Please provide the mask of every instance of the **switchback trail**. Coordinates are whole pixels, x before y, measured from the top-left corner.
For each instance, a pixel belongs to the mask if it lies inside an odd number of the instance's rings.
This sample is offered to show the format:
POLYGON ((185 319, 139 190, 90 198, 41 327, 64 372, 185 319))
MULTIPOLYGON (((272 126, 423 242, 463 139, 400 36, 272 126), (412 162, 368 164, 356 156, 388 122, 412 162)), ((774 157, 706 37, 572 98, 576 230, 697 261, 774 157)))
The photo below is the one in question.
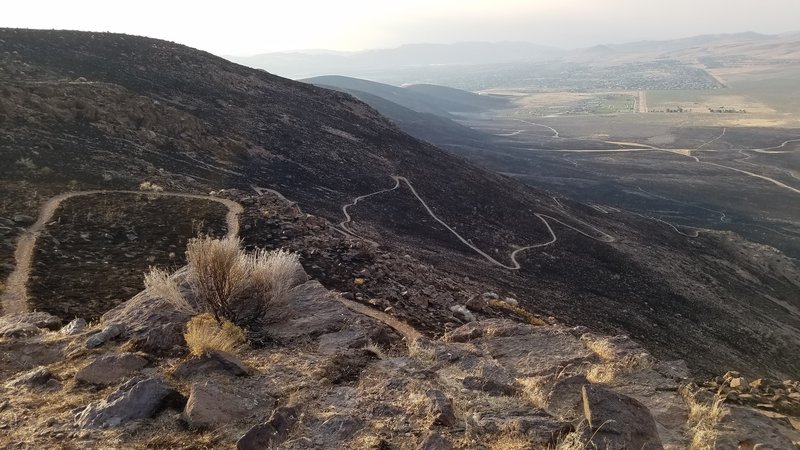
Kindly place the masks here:
POLYGON ((15 253, 15 268, 6 281, 6 288, 0 297, 0 302, 3 314, 26 312, 28 308, 27 301, 27 287, 32 261, 33 251, 38 237, 62 202, 73 197, 108 194, 129 194, 153 196, 176 197, 214 201, 222 204, 228 208, 226 219, 228 237, 238 237, 239 229, 238 217, 243 211, 243 207, 235 201, 211 196, 172 192, 158 192, 115 190, 92 190, 63 193, 48 199, 41 207, 37 221, 31 226, 19 237, 15 253))
POLYGON ((535 213, 534 215, 543 222, 552 238, 546 242, 527 246, 519 248, 510 253, 511 265, 504 264, 474 245, 436 215, 430 207, 418 193, 407 178, 400 176, 392 176, 396 183, 393 187, 380 190, 372 193, 357 197, 350 203, 343 206, 342 211, 346 218, 339 226, 348 234, 363 239, 352 231, 348 226, 353 221, 346 209, 369 197, 397 189, 402 181, 431 217, 444 227, 460 241, 494 265, 511 270, 519 270, 521 266, 516 258, 519 253, 526 250, 542 247, 555 243, 558 238, 547 219, 558 223, 591 239, 608 243, 615 242, 616 238, 589 224, 571 217, 571 219, 576 221, 598 233, 601 237, 595 237, 561 220, 545 214, 535 213))

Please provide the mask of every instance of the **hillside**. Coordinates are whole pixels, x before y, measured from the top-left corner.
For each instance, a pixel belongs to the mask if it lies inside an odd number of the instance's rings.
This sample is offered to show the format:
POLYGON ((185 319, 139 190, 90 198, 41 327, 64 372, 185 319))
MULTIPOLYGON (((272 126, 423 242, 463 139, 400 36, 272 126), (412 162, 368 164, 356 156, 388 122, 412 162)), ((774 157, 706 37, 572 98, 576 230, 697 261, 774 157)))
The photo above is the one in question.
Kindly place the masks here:
MULTIPOLYGON (((462 282, 518 297, 521 305, 543 317, 608 333, 627 333, 660 359, 685 358, 696 374, 717 373, 721 367, 778 377, 798 372, 800 362, 778 356, 798 353, 800 321, 793 302, 799 285, 796 263, 770 248, 748 244, 731 233, 680 231, 653 220, 620 212, 612 213, 549 195, 480 168, 411 137, 368 106, 349 95, 284 79, 173 43, 115 34, 3 29, 0 33, 0 180, 4 201, 0 216, 22 224, 47 199, 66 190, 135 190, 144 181, 158 184, 166 190, 204 194, 222 189, 272 188, 299 205, 303 211, 345 226, 338 232, 367 238, 395 255, 408 255, 432 267, 425 282, 383 269, 369 252, 332 264, 317 254, 304 262, 309 273, 330 289, 353 291, 353 276, 365 279, 358 291, 364 304, 371 299, 387 300, 393 313, 431 336, 440 336, 454 316, 451 307, 467 301, 462 282)), ((13 267, 12 253, 20 227, 4 225, 3 263, 7 274, 13 267)), ((40 309, 47 309, 45 299, 31 299, 40 309)), ((248 245, 258 245, 256 233, 248 245)))

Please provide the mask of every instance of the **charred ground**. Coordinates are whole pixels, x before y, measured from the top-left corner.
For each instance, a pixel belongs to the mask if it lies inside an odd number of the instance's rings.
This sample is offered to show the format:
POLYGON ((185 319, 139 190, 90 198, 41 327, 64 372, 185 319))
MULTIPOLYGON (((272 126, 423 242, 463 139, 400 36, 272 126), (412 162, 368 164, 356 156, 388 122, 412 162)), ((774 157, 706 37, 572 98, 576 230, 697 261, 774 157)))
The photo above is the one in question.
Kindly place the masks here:
MULTIPOLYGON (((0 186, 4 199, 0 216, 33 215, 42 200, 67 189, 131 189, 148 180, 173 191, 200 192, 232 187, 252 192, 251 186, 275 189, 311 213, 336 224, 342 220, 341 207, 359 196, 392 186, 392 174, 407 177, 434 212, 452 228, 499 261, 509 263, 508 254, 517 247, 547 242, 552 236, 535 212, 555 217, 581 230, 588 223, 615 237, 614 243, 598 242, 555 222, 556 243, 520 254, 520 271, 511 271, 489 264, 432 219, 405 187, 367 199, 351 209, 355 231, 382 244, 382 252, 401 258, 408 254, 434 269, 415 269, 438 280, 423 298, 443 284, 476 283, 516 295, 527 308, 597 330, 627 332, 660 357, 684 357, 696 371, 716 371, 721 365, 753 373, 786 374, 798 371, 798 361, 775 356, 798 353, 800 320, 786 305, 794 304, 799 283, 796 263, 770 248, 749 244, 731 233, 703 232, 694 238, 681 235, 661 223, 622 212, 607 214, 585 205, 552 197, 504 176, 488 172, 407 135, 369 107, 350 96, 273 76, 177 44, 125 35, 0 29, 0 186)), ((404 299, 396 269, 350 257, 346 271, 315 262, 311 255, 304 255, 308 272, 334 288, 345 290, 361 270, 368 270, 362 301, 390 299, 395 289, 409 316, 417 308, 428 333, 452 320, 449 309, 404 299)), ((3 263, 9 264, 18 226, 5 226, 3 263)), ((256 223, 242 235, 258 241, 262 231, 256 223)), ((467 300, 451 294, 453 304, 467 300)))

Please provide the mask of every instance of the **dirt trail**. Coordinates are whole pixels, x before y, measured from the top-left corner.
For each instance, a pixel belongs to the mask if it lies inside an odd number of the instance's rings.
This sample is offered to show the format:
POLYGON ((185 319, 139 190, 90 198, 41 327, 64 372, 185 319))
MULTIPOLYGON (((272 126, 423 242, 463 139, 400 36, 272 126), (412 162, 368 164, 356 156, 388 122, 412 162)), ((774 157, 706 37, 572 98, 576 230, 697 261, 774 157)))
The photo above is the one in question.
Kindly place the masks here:
POLYGON ((64 193, 48 199, 41 207, 37 221, 31 226, 19 237, 15 253, 15 268, 6 281, 6 288, 0 297, 0 302, 3 314, 26 312, 28 308, 27 299, 27 284, 31 268, 33 252, 38 237, 62 202, 73 197, 106 194, 128 194, 188 198, 214 201, 225 205, 228 209, 226 220, 228 237, 238 237, 239 229, 238 217, 243 211, 243 207, 235 201, 211 196, 171 192, 152 192, 117 190, 93 190, 91 191, 80 191, 64 193))
POLYGON ((405 184, 431 217, 445 228, 464 244, 493 264, 511 270, 519 270, 521 266, 516 258, 520 252, 553 244, 558 240, 556 235, 547 219, 558 223, 591 239, 608 243, 615 242, 616 238, 585 222, 570 216, 571 219, 597 232, 601 237, 595 237, 561 220, 545 214, 535 213, 534 215, 543 222, 552 238, 546 242, 527 246, 519 248, 510 253, 511 265, 504 264, 480 249, 462 236, 439 217, 435 213, 418 193, 407 178, 400 176, 391 176, 396 182, 395 186, 357 197, 350 203, 343 206, 342 211, 345 216, 345 220, 339 224, 343 230, 337 231, 359 238, 369 240, 354 233, 348 226, 353 220, 347 211, 349 207, 356 205, 361 200, 379 194, 395 190, 399 187, 401 181, 405 184))
POLYGON ((411 342, 418 338, 422 337, 422 334, 411 326, 387 314, 353 301, 338 297, 339 301, 349 309, 357 313, 371 317, 382 322, 395 330, 405 337, 407 342, 411 342))

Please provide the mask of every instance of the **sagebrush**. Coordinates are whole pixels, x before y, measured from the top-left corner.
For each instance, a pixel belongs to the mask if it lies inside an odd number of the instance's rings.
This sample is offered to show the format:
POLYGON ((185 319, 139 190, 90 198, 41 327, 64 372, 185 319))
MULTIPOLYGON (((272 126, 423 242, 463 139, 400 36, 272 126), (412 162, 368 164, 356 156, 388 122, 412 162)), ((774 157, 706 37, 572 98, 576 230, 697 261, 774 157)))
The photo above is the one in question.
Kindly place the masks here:
POLYGON ((168 301, 178 309, 192 314, 209 313, 220 323, 224 320, 229 320, 239 326, 249 326, 267 319, 272 308, 286 301, 289 290, 305 281, 306 277, 297 254, 282 250, 269 251, 261 250, 248 254, 242 250, 240 241, 235 238, 216 239, 209 237, 191 239, 187 247, 187 267, 185 273, 186 292, 191 294, 189 299, 181 290, 176 279, 160 269, 153 268, 145 276, 145 287, 153 295, 168 301))

